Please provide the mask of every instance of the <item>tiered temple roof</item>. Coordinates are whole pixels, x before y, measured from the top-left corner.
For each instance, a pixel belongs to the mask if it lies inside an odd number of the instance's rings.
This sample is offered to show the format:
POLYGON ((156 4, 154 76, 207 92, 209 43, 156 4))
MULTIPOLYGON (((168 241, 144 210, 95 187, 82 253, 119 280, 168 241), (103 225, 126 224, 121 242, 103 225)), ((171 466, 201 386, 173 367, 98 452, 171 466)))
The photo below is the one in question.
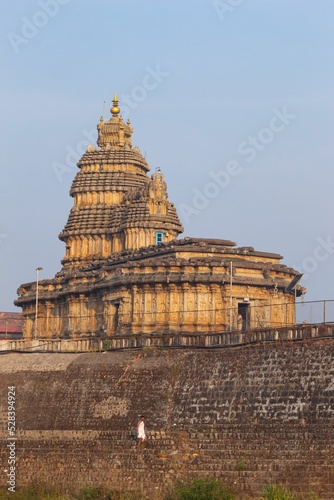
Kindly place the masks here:
POLYGON ((157 232, 162 234, 163 241, 174 239, 183 229, 173 204, 168 201, 167 189, 163 175, 159 170, 150 177, 146 176, 150 168, 137 147, 132 147, 131 140, 132 130, 129 120, 126 125, 120 115, 116 94, 113 103, 111 119, 106 122, 101 118, 98 128, 98 149, 90 144, 78 164, 79 171, 73 182, 70 192, 75 201, 67 222, 59 237, 67 245, 67 252, 63 263, 67 265, 77 265, 91 259, 99 253, 103 259, 109 254, 131 248, 138 248, 154 244, 157 232), (95 240, 91 241, 93 235, 95 240), (96 240, 97 235, 100 239, 96 240))

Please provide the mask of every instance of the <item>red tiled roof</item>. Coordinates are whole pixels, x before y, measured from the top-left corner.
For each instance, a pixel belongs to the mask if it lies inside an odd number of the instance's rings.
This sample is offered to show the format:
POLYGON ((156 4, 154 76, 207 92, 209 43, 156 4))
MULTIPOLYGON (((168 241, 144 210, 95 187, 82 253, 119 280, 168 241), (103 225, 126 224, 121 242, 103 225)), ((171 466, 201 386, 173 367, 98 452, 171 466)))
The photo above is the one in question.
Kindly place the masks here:
POLYGON ((23 317, 21 313, 9 312, 0 312, 0 333, 22 333, 23 321, 23 317))

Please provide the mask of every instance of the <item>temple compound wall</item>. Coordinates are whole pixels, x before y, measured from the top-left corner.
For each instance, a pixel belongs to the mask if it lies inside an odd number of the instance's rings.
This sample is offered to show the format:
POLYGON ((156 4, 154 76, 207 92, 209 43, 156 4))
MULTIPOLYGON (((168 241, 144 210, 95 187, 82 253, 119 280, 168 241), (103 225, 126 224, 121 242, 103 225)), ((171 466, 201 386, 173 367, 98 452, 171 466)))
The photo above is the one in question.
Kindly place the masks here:
POLYGON ((78 172, 73 182, 70 193, 74 201, 68 220, 59 237, 67 247, 60 272, 53 278, 21 285, 15 305, 22 307, 24 321, 23 338, 107 337, 116 334, 170 332, 201 332, 292 325, 295 320, 294 301, 304 290, 297 284, 299 272, 279 263, 282 258, 279 254, 255 251, 251 246, 238 248, 234 242, 220 239, 178 238, 183 229, 175 208, 168 198, 166 182, 159 168, 149 177, 149 166, 137 147, 132 147, 130 122, 123 123, 116 95, 111 109, 112 117, 106 122, 101 118, 98 128, 97 148, 90 144, 78 164, 78 172))
POLYGON ((83 354, 7 353, 0 365, 1 383, 0 394, 1 438, 0 455, 0 484, 5 484, 8 455, 7 410, 7 387, 16 387, 16 488, 33 482, 44 483, 69 490, 85 486, 104 485, 114 490, 133 491, 140 490, 151 500, 161 500, 167 487, 178 479, 198 477, 219 477, 236 492, 236 498, 260 498, 266 483, 280 483, 305 494, 303 498, 333 499, 334 467, 333 463, 334 435, 332 431, 334 419, 334 340, 324 338, 299 342, 288 342, 217 349, 153 349, 83 354), (131 433, 140 415, 145 415, 147 441, 144 449, 139 452, 131 438, 131 433))

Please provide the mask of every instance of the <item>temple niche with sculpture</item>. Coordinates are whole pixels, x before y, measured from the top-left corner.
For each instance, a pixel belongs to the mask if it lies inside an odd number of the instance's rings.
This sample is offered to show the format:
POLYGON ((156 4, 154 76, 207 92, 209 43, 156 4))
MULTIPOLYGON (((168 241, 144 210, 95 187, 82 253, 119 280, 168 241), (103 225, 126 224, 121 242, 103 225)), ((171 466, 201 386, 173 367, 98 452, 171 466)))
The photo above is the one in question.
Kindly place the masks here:
MULTIPOLYGON (((166 181, 158 168, 149 178, 149 167, 137 147, 132 147, 130 122, 123 123, 116 95, 111 109, 112 117, 106 122, 101 118, 98 128, 97 147, 90 145, 78 163, 79 170, 73 182, 70 193, 74 200, 67 222, 59 237, 65 244, 66 250, 61 269, 54 278, 38 282, 38 336, 44 338, 67 338, 104 337, 134 333, 175 332, 202 332, 284 326, 295 322, 295 297, 305 291, 298 285, 290 286, 298 272, 280 263, 282 257, 277 254, 256 251, 251 247, 238 247, 229 240, 191 238, 177 239, 183 231, 175 206, 168 199, 166 181)), ((20 285, 15 304, 22 308, 24 320, 24 339, 34 338, 36 331, 36 282, 20 285)))

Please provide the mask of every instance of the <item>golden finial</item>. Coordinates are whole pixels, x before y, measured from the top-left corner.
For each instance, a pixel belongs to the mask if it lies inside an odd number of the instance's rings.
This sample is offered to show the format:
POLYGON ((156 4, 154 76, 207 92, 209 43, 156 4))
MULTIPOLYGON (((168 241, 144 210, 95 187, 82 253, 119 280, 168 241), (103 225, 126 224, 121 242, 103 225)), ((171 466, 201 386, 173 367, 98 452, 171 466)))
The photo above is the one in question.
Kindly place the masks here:
POLYGON ((113 116, 116 117, 120 112, 120 108, 118 106, 118 97, 116 92, 114 95, 113 101, 113 105, 110 110, 113 116))

